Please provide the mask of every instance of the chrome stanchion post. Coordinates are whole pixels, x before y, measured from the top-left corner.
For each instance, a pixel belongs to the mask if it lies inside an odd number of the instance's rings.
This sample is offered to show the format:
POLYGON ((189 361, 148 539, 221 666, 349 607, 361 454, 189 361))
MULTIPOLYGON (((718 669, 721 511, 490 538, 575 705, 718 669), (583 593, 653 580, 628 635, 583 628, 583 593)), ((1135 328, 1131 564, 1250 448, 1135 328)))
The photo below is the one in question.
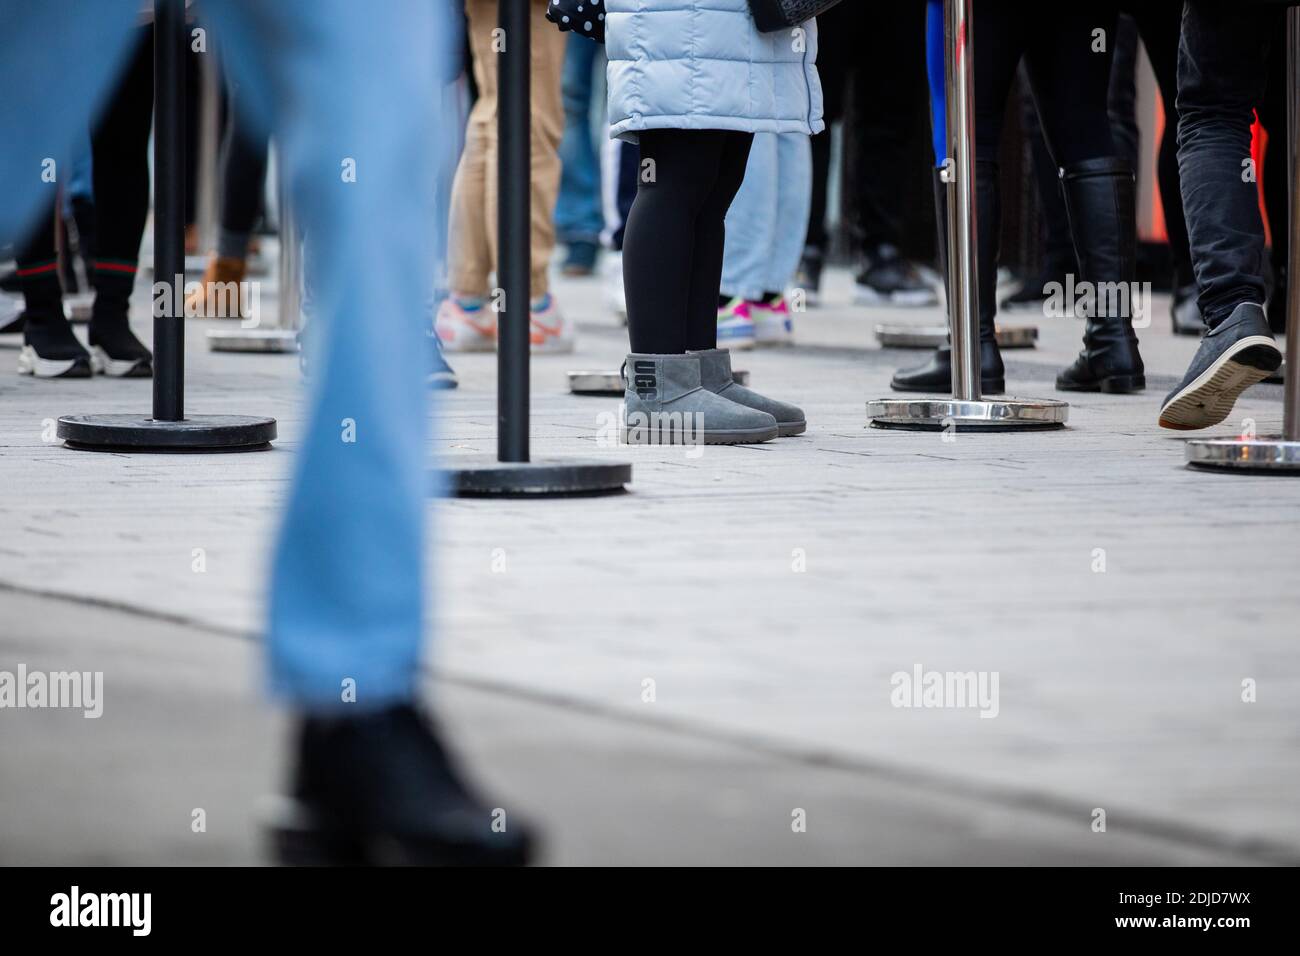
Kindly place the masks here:
MULTIPOLYGON (((1283 426, 1281 435, 1191 440, 1185 444, 1186 463, 1195 468, 1291 474, 1300 474, 1300 370, 1300 283, 1293 280, 1288 284, 1283 426)), ((1290 276, 1300 276, 1300 165, 1297 161, 1297 135, 1300 130, 1300 9, 1292 7, 1287 10, 1286 36, 1287 62, 1289 228, 1287 261, 1290 276)))
MULTIPOLYGON (((964 128, 973 120, 973 94, 972 83, 961 62, 954 60, 958 53, 955 41, 957 36, 970 35, 968 9, 965 13, 966 28, 959 23, 961 11, 945 10, 943 27, 944 71, 947 88, 943 97, 945 112, 941 117, 935 109, 931 120, 937 125, 942 123, 947 131, 964 128)), ((874 330, 877 341, 884 348, 931 349, 940 347, 950 342, 950 331, 958 322, 953 310, 955 265, 953 254, 944 257, 946 287, 947 325, 887 322, 877 324, 874 330)), ((974 211, 973 200, 968 204, 960 196, 963 186, 952 170, 973 164, 973 142, 955 143, 948 135, 949 154, 940 174, 958 208, 974 211), (969 154, 964 161, 955 154, 958 148, 969 154)), ((994 331, 999 349, 1034 348, 1037 342, 1039 329, 1032 325, 997 326, 994 331)), ((945 218, 937 209, 940 220, 937 225, 943 232, 948 250, 954 250, 954 233, 963 233, 965 228, 950 212, 945 218)), ((968 192, 974 192, 973 166, 969 178, 968 192)), ((952 209, 951 201, 938 204, 943 208, 952 209)))
POLYGON ((949 154, 941 178, 946 183, 949 195, 947 227, 950 328, 952 339, 952 394, 955 399, 968 402, 980 400, 980 376, 978 286, 974 263, 977 247, 977 227, 974 181, 975 177, 973 83, 970 42, 972 38, 971 5, 967 0, 949 0, 945 5, 945 32, 946 123, 949 134, 949 154))
MULTIPOLYGON (((288 198, 288 187, 281 181, 278 190, 279 259, 278 278, 278 317, 276 321, 264 322, 260 309, 251 324, 243 324, 237 329, 216 329, 208 331, 207 340, 211 351, 236 352, 292 353, 299 351, 298 333, 301 327, 302 277, 302 242, 288 198)), ((243 291, 241 287, 238 301, 243 303, 243 291)))
POLYGON ((949 301, 951 333, 952 398, 882 399, 866 403, 870 422, 877 427, 920 430, 1027 430, 1063 427, 1068 417, 1068 403, 1054 400, 1011 398, 996 400, 982 398, 980 391, 980 365, 977 269, 977 226, 975 210, 975 144, 974 129, 972 0, 944 0, 946 116, 948 156, 944 163, 944 180, 949 191, 948 242, 949 301))
POLYGON ((58 420, 56 432, 72 449, 124 451, 239 451, 267 447, 276 436, 275 419, 241 416, 186 416, 184 410, 184 265, 185 72, 182 59, 187 45, 184 0, 154 0, 154 86, 155 112, 154 217, 155 239, 153 415, 149 416, 122 414, 64 416, 58 420))
POLYGON ((532 461, 529 445, 531 134, 530 72, 531 0, 499 0, 499 23, 503 48, 499 55, 498 136, 498 282, 505 305, 498 316, 497 460, 449 462, 442 474, 451 493, 462 496, 534 496, 620 492, 631 479, 630 463, 583 460, 532 461))

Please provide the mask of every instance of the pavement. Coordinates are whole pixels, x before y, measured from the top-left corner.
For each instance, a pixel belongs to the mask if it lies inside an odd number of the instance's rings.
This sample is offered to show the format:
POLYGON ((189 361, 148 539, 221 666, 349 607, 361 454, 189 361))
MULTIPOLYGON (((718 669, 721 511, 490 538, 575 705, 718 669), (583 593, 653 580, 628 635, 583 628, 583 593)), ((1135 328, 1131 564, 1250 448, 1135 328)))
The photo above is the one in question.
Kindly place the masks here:
MULTIPOLYGON (((532 362, 533 455, 632 461, 635 477, 623 496, 543 500, 430 500, 432 621, 426 694, 467 762, 502 806, 542 827, 545 863, 1241 864, 1300 863, 1300 627, 1300 482, 1288 478, 1203 474, 1183 467, 1182 436, 1155 427, 1159 399, 1178 379, 1197 343, 1170 335, 1164 298, 1141 337, 1150 388, 1141 396, 1071 395, 1070 427, 1058 432, 984 435, 887 432, 866 427, 864 401, 887 396, 890 372, 925 355, 878 348, 871 333, 876 321, 942 322, 939 311, 852 307, 850 276, 833 272, 822 307, 796 316, 798 347, 743 355, 753 386, 804 406, 811 426, 804 436, 752 447, 624 448, 606 440, 616 400, 568 395, 566 369, 618 367, 627 341, 593 280, 558 280, 559 302, 579 323, 578 352, 532 362), (919 671, 997 676, 996 707, 896 707, 898 677, 919 671)), ((290 355, 208 353, 203 334, 218 323, 189 321, 187 406, 192 412, 275 415, 281 432, 272 452, 226 456, 137 456, 69 451, 52 438, 51 422, 63 413, 147 411, 147 381, 37 381, 12 374, 14 350, 0 347, 0 669, 103 670, 106 702, 100 720, 61 710, 0 711, 0 863, 259 863, 258 800, 280 784, 286 717, 264 701, 258 647, 268 547, 302 425, 298 362, 290 355)), ((430 460, 495 451, 495 367, 492 355, 452 356, 462 388, 438 397, 430 460)), ((1078 348, 1077 320, 1039 317, 1039 348, 1007 353, 1009 386, 1019 396, 1058 398, 1052 379, 1078 348)), ((1281 388, 1262 384, 1248 392, 1218 434, 1280 427, 1281 388)), ((138 299, 136 325, 147 334, 148 301, 138 299)))

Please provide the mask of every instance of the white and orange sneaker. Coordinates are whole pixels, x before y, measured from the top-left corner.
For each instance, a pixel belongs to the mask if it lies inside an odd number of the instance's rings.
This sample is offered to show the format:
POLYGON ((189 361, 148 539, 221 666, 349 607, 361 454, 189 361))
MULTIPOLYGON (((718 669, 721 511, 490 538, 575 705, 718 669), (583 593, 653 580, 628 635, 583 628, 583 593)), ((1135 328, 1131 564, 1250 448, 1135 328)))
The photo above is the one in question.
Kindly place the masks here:
POLYGON ((486 299, 460 296, 453 294, 442 302, 436 318, 436 332, 445 352, 489 352, 495 350, 497 326, 495 313, 487 307, 486 299))
POLYGON ((531 351, 536 354, 556 354, 573 352, 575 345, 575 331, 573 323, 560 312, 553 295, 547 293, 530 304, 530 341, 531 351))

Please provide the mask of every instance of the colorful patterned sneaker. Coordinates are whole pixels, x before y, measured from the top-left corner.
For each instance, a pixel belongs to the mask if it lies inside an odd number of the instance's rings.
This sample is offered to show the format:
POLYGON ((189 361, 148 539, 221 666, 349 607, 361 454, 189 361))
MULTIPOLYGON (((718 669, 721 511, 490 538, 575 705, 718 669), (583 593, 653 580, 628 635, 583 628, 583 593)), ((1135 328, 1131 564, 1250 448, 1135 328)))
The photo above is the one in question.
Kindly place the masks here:
POLYGON ((436 318, 436 332, 444 350, 448 352, 489 352, 495 349, 497 325, 495 313, 486 307, 486 300, 478 297, 464 297, 453 294, 442 302, 436 318))
POLYGON ((761 347, 790 346, 794 344, 792 318, 788 304, 783 294, 777 293, 766 296, 763 300, 748 303, 753 321, 756 344, 761 347))
POLYGON ((547 293, 530 304, 530 341, 531 351, 536 354, 552 354, 573 352, 575 343, 575 332, 573 323, 560 312, 553 295, 547 293))
POLYGON ((756 331, 750 303, 738 297, 730 299, 725 305, 720 305, 718 312, 717 347, 735 350, 746 350, 754 348, 756 343, 756 331))

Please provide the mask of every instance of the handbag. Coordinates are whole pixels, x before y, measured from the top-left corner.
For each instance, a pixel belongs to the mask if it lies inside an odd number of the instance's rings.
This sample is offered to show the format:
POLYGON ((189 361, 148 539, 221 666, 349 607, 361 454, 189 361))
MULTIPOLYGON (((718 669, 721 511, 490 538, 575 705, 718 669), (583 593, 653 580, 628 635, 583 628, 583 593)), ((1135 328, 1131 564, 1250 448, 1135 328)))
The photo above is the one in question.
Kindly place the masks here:
POLYGON ((759 32, 774 32, 794 27, 824 13, 838 4, 841 0, 749 0, 749 6, 759 32))
POLYGON ((605 43, 605 12, 604 0, 548 0, 546 18, 553 23, 563 32, 574 32, 600 43, 605 43))

